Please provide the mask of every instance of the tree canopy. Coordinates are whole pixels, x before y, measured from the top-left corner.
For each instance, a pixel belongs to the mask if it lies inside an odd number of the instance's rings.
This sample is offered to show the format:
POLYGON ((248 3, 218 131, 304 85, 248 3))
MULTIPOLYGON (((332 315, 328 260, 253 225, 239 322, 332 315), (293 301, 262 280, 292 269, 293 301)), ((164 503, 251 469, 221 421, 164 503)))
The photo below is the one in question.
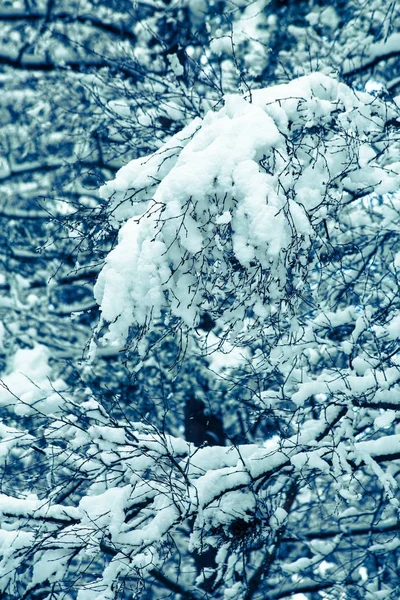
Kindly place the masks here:
POLYGON ((2 227, 0 329, 3 369, 0 391, 0 458, 2 466, 0 497, 0 591, 5 600, 218 599, 397 599, 399 595, 400 422, 399 187, 400 180, 399 11, 396 3, 379 0, 328 2, 281 0, 86 2, 55 0, 48 2, 8 2, 1 10, 0 80, 3 87, 0 188, 2 227))

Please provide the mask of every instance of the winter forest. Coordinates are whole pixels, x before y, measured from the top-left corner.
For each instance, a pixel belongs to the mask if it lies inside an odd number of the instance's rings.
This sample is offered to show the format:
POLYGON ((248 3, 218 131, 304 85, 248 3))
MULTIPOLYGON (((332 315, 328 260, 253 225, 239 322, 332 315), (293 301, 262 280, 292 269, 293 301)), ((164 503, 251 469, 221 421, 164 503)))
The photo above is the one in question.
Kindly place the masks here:
POLYGON ((400 591, 400 3, 396 0, 0 0, 0 597, 5 600, 399 600, 400 591))

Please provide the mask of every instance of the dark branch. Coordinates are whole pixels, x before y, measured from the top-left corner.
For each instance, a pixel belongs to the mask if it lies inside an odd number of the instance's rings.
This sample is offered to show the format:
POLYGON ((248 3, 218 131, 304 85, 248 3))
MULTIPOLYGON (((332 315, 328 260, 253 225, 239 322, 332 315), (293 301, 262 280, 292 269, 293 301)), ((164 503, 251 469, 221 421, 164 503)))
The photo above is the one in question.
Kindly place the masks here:
POLYGON ((14 57, 4 54, 0 54, 0 65, 9 66, 16 69, 31 71, 39 71, 48 72, 58 70, 62 71, 69 70, 76 72, 86 72, 87 70, 94 69, 98 70, 104 68, 110 68, 118 72, 123 74, 127 77, 136 81, 138 78, 138 72, 134 69, 103 58, 93 59, 86 58, 64 61, 62 65, 51 62, 42 56, 34 56, 14 57))
MULTIPOLYGON (((67 11, 61 11, 63 12, 53 13, 50 18, 50 22, 59 21, 70 23, 78 22, 85 25, 89 25, 110 34, 118 36, 136 43, 137 39, 136 35, 131 30, 131 26, 127 23, 118 22, 114 23, 105 22, 92 15, 76 15, 67 11)), ((47 19, 45 12, 32 12, 28 13, 23 10, 8 10, 0 12, 0 21, 11 22, 23 21, 24 22, 34 22, 47 19)))
POLYGON ((384 533, 394 531, 398 531, 399 527, 399 522, 392 520, 377 526, 369 525, 351 525, 353 526, 346 525, 344 530, 336 529, 323 531, 319 530, 313 530, 306 532, 299 532, 299 534, 294 537, 286 537, 282 539, 282 542, 294 543, 305 539, 309 540, 316 539, 329 539, 337 536, 346 537, 359 536, 384 533))
POLYGON ((372 69, 380 63, 393 58, 400 56, 400 50, 395 50, 397 51, 392 51, 378 56, 359 66, 354 68, 351 70, 343 73, 343 76, 345 79, 366 71, 372 69))
POLYGON ((332 588, 335 584, 336 586, 335 582, 328 581, 322 582, 318 582, 310 580, 306 580, 297 584, 293 584, 285 586, 278 590, 272 590, 268 592, 268 598, 272 600, 291 597, 295 594, 305 593, 316 592, 332 588))
POLYGON ((106 169, 114 173, 117 172, 120 167, 112 166, 103 162, 97 161, 88 161, 84 160, 76 161, 69 163, 67 161, 49 164, 41 163, 33 163, 16 166, 3 177, 0 176, 0 184, 11 179, 28 174, 54 171, 60 169, 72 166, 75 170, 77 166, 89 168, 99 168, 106 169))

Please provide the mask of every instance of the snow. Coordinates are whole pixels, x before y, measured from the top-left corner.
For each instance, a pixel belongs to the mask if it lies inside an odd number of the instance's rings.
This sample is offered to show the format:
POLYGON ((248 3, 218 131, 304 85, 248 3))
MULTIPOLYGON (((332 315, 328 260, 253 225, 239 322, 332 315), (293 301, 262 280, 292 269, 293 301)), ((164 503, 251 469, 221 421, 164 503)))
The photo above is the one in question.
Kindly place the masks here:
POLYGON ((71 555, 70 551, 67 549, 54 549, 44 552, 33 566, 33 571, 30 585, 35 586, 46 581, 57 581, 61 580, 67 568, 71 555))
POLYGON ((8 427, 0 421, 0 464, 2 465, 6 464, 10 452, 16 447, 20 448, 25 446, 29 446, 33 443, 35 438, 31 435, 24 431, 19 430, 13 427, 8 427))
POLYGON ((374 429, 388 428, 391 426, 397 415, 395 410, 388 410, 374 419, 374 429))
POLYGON ((370 52, 370 57, 375 57, 391 53, 400 52, 400 33, 392 33, 385 41, 376 43, 371 45, 370 52))
POLYGON ((231 212, 228 210, 224 212, 224 213, 217 217, 215 221, 217 225, 222 225, 227 224, 231 222, 232 218, 231 212))
POLYGON ((136 320, 140 325, 145 323, 148 311, 152 310, 154 319, 160 316, 162 307, 165 303, 162 291, 163 284, 170 279, 171 273, 164 259, 166 248, 162 241, 151 241, 147 239, 146 233, 152 234, 152 231, 143 230, 135 220, 130 220, 123 227, 120 232, 118 245, 109 255, 105 266, 95 288, 95 297, 102 307, 102 315, 109 322, 115 321, 110 328, 110 340, 116 342, 124 338, 131 323, 136 320), (111 290, 119 291, 117 296, 111 290))
POLYGON ((228 447, 206 447, 198 449, 195 454, 191 457, 186 468, 191 476, 202 475, 208 471, 212 471, 227 467, 236 467, 244 459, 251 457, 254 453, 259 451, 260 447, 255 444, 249 444, 238 449, 232 446, 228 447))
POLYGON ((217 310, 235 301, 243 307, 242 291, 232 266, 232 253, 240 265, 243 284, 249 284, 241 317, 232 307, 222 315, 227 320, 243 321, 243 310, 257 306, 257 314, 266 315, 264 308, 267 304, 279 306, 288 293, 287 284, 300 289, 307 275, 308 261, 315 225, 326 216, 326 201, 340 201, 343 185, 355 191, 368 185, 387 191, 397 189, 400 179, 400 169, 392 165, 391 170, 373 164, 375 154, 370 151, 370 140, 383 126, 388 116, 383 106, 379 117, 379 101, 366 93, 353 93, 347 86, 319 73, 313 73, 286 84, 252 92, 251 104, 238 95, 226 95, 224 108, 196 120, 173 137, 151 156, 133 161, 119 171, 114 180, 101 188, 102 197, 109 200, 111 213, 116 222, 121 224, 118 245, 108 256, 95 288, 95 297, 101 308, 103 320, 110 326, 104 341, 124 345, 131 326, 149 327, 169 311, 190 327, 195 327, 203 310, 217 310), (295 137, 297 131, 304 131, 303 149, 288 151, 287 138, 295 137), (321 138, 312 131, 330 125, 330 132, 320 152, 321 138), (199 288, 200 275, 213 293, 205 295, 199 288), (341 135, 341 130, 358 132, 350 142, 341 135), (261 286, 255 274, 258 267, 265 271, 261 286), (287 264, 295 265, 288 279, 287 264), (337 121, 337 129, 331 127, 332 118, 337 121))
MULTIPOLYGON (((399 338, 400 326, 398 314, 388 311, 385 324, 357 305, 334 302, 335 310, 322 310, 305 325, 289 301, 288 289, 302 290, 321 244, 322 219, 327 219, 326 228, 347 243, 345 227, 335 221, 334 213, 348 193, 344 186, 357 191, 364 185, 392 189, 398 185, 397 162, 380 169, 372 142, 377 143, 385 123, 378 98, 355 92, 332 79, 316 73, 284 85, 254 92, 251 103, 236 95, 227 95, 223 109, 196 120, 150 156, 130 162, 100 191, 119 230, 117 246, 110 252, 96 284, 95 293, 107 331, 105 339, 111 348, 122 349, 133 327, 149 329, 160 319, 180 318, 186 328, 195 328, 204 311, 216 318, 216 332, 193 333, 194 345, 208 355, 210 368, 219 374, 242 367, 284 375, 282 386, 265 387, 250 400, 274 410, 292 400, 290 437, 269 439, 241 446, 196 448, 185 441, 134 423, 115 424, 87 389, 81 407, 87 423, 83 429, 73 416, 53 421, 46 434, 51 443, 62 438, 63 446, 49 447, 49 456, 65 468, 86 474, 89 484, 77 507, 52 504, 33 496, 17 498, 0 494, 0 511, 9 518, 61 522, 64 548, 44 553, 33 569, 33 583, 63 576, 67 548, 83 536, 89 536, 94 548, 108 539, 120 556, 111 558, 97 584, 103 591, 95 597, 91 588, 79 591, 79 598, 108 598, 111 583, 123 574, 125 555, 130 568, 148 568, 157 563, 157 551, 180 525, 194 522, 191 549, 218 542, 216 531, 223 529, 228 540, 232 524, 238 519, 251 524, 257 511, 264 511, 265 538, 272 537, 292 519, 284 508, 287 475, 324 482, 334 477, 337 504, 361 502, 361 492, 353 475, 354 465, 377 479, 394 511, 398 507, 396 479, 380 459, 400 455, 400 433, 373 439, 382 433, 396 432, 396 411, 352 407, 352 399, 398 402, 398 357, 383 365, 368 353, 368 336, 376 336, 388 343, 399 338), (336 343, 329 338, 329 330, 351 325, 346 340, 336 343), (332 369, 321 370, 318 359, 332 350, 332 369), (255 331, 265 336, 253 354, 255 331), (359 437, 353 433, 352 423, 361 421, 359 437), (263 349, 270 339, 275 339, 270 354, 263 349), (271 321, 276 319, 279 342, 275 336, 271 321), (252 493, 260 483, 259 498, 252 493), (261 329, 252 327, 257 316, 261 329), (247 332, 253 344, 246 344, 247 332)), ((24 416, 37 410, 50 415, 60 410, 60 395, 54 394, 49 353, 40 345, 19 351, 9 363, 0 394, 0 404, 24 416)), ((291 576, 311 568, 323 575, 331 565, 322 559, 335 550, 336 541, 314 540, 307 545, 314 557, 294 556, 283 569, 291 576)), ((4 461, 16 442, 27 446, 33 440, 26 432, 0 425, 4 461)), ((30 536, 17 538, 7 531, 0 540, 16 549, 32 542, 30 536)), ((297 499, 299 506, 312 504, 312 491, 303 489, 297 499)), ((355 223, 369 229, 368 215, 352 214, 355 223)), ((128 108, 115 101, 108 106, 126 116, 128 108)), ((394 219, 386 212, 381 223, 395 227, 394 219)), ((234 585, 224 596, 229 598, 242 587, 234 585)), ((177 57, 170 57, 178 76, 180 71, 177 57)), ((400 264, 398 254, 391 252, 395 268, 400 264)))
POLYGON ((237 600, 237 598, 241 597, 243 593, 243 583, 239 582, 237 582, 229 588, 224 590, 224 600, 237 600))
POLYGON ((400 545, 400 539, 396 538, 383 543, 379 543, 369 546, 368 551, 373 552, 390 552, 397 549, 400 545))
POLYGON ((361 53, 360 52, 354 57, 345 60, 343 64, 343 73, 345 75, 368 64, 373 60, 379 57, 400 52, 400 33, 395 32, 391 34, 383 41, 370 44, 365 52, 361 53))
POLYGON ((31 532, 19 531, 9 531, 4 529, 0 529, 0 548, 3 556, 11 555, 15 551, 31 545, 34 541, 35 534, 31 532))
POLYGON ((32 516, 37 519, 41 518, 49 518, 67 522, 81 519, 81 512, 77 508, 59 505, 51 505, 46 501, 41 501, 34 497, 30 497, 23 499, 12 497, 5 494, 0 494, 0 514, 19 516, 28 518, 32 516))
POLYGON ((390 322, 387 326, 388 339, 392 340, 400 338, 400 315, 396 315, 390 322))
POLYGON ((362 375, 353 375, 351 372, 331 373, 327 370, 313 380, 298 384, 298 389, 292 396, 292 401, 299 406, 303 406, 305 401, 313 395, 322 394, 331 394, 339 392, 350 397, 361 395, 371 392, 377 393, 387 389, 398 380, 398 371, 397 367, 391 367, 377 372, 369 368, 364 369, 364 361, 360 358, 356 364, 362 375))
POLYGON ((312 549, 312 551, 325 556, 334 551, 336 547, 340 540, 340 535, 337 535, 332 541, 315 539, 310 542, 310 546, 312 549))
MULTIPOLYGON (((399 421, 398 282, 400 255, 398 244, 399 206, 391 193, 399 188, 398 131, 387 95, 359 91, 364 85, 349 77, 354 90, 319 72, 280 86, 226 95, 223 107, 195 120, 165 143, 149 140, 159 150, 126 165, 101 189, 104 233, 118 229, 117 245, 107 256, 94 292, 101 311, 99 356, 119 355, 139 387, 131 407, 105 381, 117 384, 112 359, 104 366, 76 366, 84 378, 71 399, 62 400, 64 382, 55 383, 53 356, 37 345, 9 357, 10 340, 5 338, 4 357, 8 360, 0 395, 0 410, 10 415, 11 428, 0 423, 0 458, 12 475, 0 494, 0 548, 25 562, 4 564, 16 581, 14 594, 47 593, 45 580, 58 581, 53 593, 78 595, 79 600, 109 600, 119 594, 147 595, 140 585, 150 584, 149 594, 185 596, 179 585, 202 596, 201 575, 196 582, 195 554, 210 545, 217 551, 216 594, 229 599, 252 595, 305 597, 332 583, 321 595, 340 594, 347 581, 369 594, 389 595, 384 584, 394 558, 383 556, 398 549, 395 517, 391 528, 383 528, 398 512, 399 421), (197 386, 213 411, 220 401, 229 447, 197 447, 167 433, 182 431, 182 405, 197 386), (144 425, 131 420, 133 410, 141 414, 146 399, 158 405, 144 425), (182 370, 168 369, 176 341, 182 341, 182 370), (159 568, 175 585, 153 580, 159 568), (383 566, 376 576, 369 549, 383 566), (34 480, 36 469, 47 470, 47 477, 34 480), (104 374, 103 386, 85 389, 104 374), (143 362, 133 345, 141 339, 143 362), (38 497, 16 490, 37 489, 38 497), (46 498, 67 498, 54 505, 46 498), (160 375, 167 387, 157 390, 160 375), (73 581, 74 591, 62 592, 73 581)), ((258 45, 265 76, 277 66, 277 80, 288 80, 296 62, 300 71, 313 63, 340 65, 341 57, 360 45, 362 60, 399 46, 387 12, 370 20, 367 8, 359 13, 359 26, 382 37, 382 44, 360 44, 357 28, 337 27, 339 16, 334 9, 308 2, 308 24, 287 31, 299 40, 298 53, 285 52, 268 64, 268 53, 295 15, 282 7, 273 16, 269 0, 208 3, 204 0, 146 1, 133 9, 144 19, 120 22, 139 34, 131 58, 138 57, 145 73, 148 66, 172 70, 172 77, 143 79, 151 96, 158 95, 165 108, 140 109, 149 101, 136 89, 107 90, 99 120, 114 113, 116 125, 147 126, 159 140, 158 111, 184 122, 205 105, 196 106, 196 90, 204 94, 213 63, 212 52, 231 53, 236 44, 238 63, 221 57, 221 81, 210 81, 215 90, 239 66, 244 81, 257 81, 247 68, 258 45), (158 52, 157 27, 173 28, 183 14, 199 27, 199 43, 217 21, 219 28, 209 54, 193 42, 183 66, 179 56, 158 52), (189 91, 181 106, 168 98, 181 98, 191 66, 198 63, 200 88, 189 91), (150 54, 157 55, 152 66, 142 59, 150 54), (322 41, 320 54, 314 55, 316 39, 322 41), (234 21, 231 39, 225 17, 234 21)), ((7 284, 2 301, 5 331, 25 343, 48 330, 21 331, 11 315, 7 284)), ((23 278, 15 276, 29 308, 37 314, 43 271, 31 296, 23 278)), ((55 29, 76 32, 81 24, 61 19, 55 29)), ((351 18, 358 1, 342 10, 351 18)), ((93 85, 101 94, 100 73, 93 85)), ((125 136, 109 132, 117 143, 125 136)), ((73 206, 59 202, 61 212, 73 206)), ((135 153, 135 139, 127 144, 135 153)))
POLYGON ((288 514, 282 507, 278 507, 274 512, 269 521, 269 524, 272 529, 278 529, 282 527, 288 517, 288 514))
POLYGON ((319 562, 320 558, 318 557, 310 558, 302 557, 291 563, 287 563, 283 565, 283 570, 289 573, 298 573, 314 565, 319 562))
POLYGON ((396 454, 400 454, 400 434, 395 434, 393 435, 387 435, 378 439, 363 442, 359 442, 356 446, 358 452, 365 453, 371 457, 388 456, 396 454))
POLYGON ((310 452, 298 452, 295 456, 291 457, 291 462, 297 469, 301 469, 305 467, 309 469, 316 469, 322 471, 329 471, 330 468, 327 462, 321 458, 320 454, 327 452, 323 449, 310 452))
POLYGON ((168 55, 168 61, 172 69, 172 70, 176 76, 180 76, 184 74, 184 69, 179 60, 178 56, 175 54, 171 55, 168 55))
POLYGON ((234 467, 227 467, 208 472, 198 479, 196 483, 196 496, 200 505, 204 507, 215 501, 227 491, 233 489, 237 486, 245 486, 249 484, 251 480, 248 472, 239 464, 234 467))
POLYGON ((130 115, 130 108, 126 101, 123 99, 119 99, 121 100, 113 100, 109 101, 107 105, 109 109, 115 113, 119 116, 123 118, 131 116, 130 115))
POLYGON ((50 381, 51 369, 48 361, 50 357, 49 351, 44 345, 36 344, 32 349, 18 349, 11 360, 6 373, 0 381, 0 406, 14 405, 15 413, 19 415, 28 415, 37 412, 48 414, 56 413, 64 402, 60 393, 66 387, 64 382, 60 379, 50 381))
POLYGON ((311 26, 317 26, 321 23, 329 26, 336 30, 338 26, 340 21, 340 20, 334 8, 330 6, 320 8, 319 7, 315 9, 311 12, 307 14, 305 18, 311 26))
POLYGON ((157 182, 167 175, 176 163, 178 149, 187 144, 195 132, 200 127, 201 119, 195 119, 189 126, 174 136, 156 153, 149 157, 136 159, 120 169, 117 173, 115 179, 104 184, 100 189, 100 196, 105 199, 112 198, 112 215, 116 222, 122 222, 128 219, 142 214, 151 197, 151 193, 157 182), (129 193, 130 190, 135 190, 134 194, 129 193))
POLYGON ((124 525, 125 521, 125 513, 126 505, 132 491, 132 485, 118 487, 114 487, 105 491, 104 493, 93 496, 86 496, 80 501, 79 508, 85 515, 80 522, 84 525, 96 524, 96 528, 107 527, 112 539, 117 537, 124 525))
POLYGON ((88 430, 88 435, 93 439, 100 438, 107 441, 112 442, 110 443, 125 444, 126 442, 126 434, 125 429, 121 427, 116 427, 104 426, 92 425, 88 430))

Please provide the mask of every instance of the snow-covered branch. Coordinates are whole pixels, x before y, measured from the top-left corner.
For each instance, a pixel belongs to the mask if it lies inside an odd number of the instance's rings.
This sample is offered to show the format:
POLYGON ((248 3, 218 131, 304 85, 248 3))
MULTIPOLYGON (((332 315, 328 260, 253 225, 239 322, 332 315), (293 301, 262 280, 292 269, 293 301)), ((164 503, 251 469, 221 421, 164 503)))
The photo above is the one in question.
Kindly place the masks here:
POLYGON ((137 40, 135 35, 132 31, 132 24, 127 22, 119 21, 114 23, 103 20, 91 14, 82 14, 66 11, 52 11, 49 17, 45 12, 40 12, 32 10, 28 12, 21 9, 16 9, 4 10, 0 10, 0 21, 9 22, 17 22, 21 21, 25 23, 43 21, 47 18, 47 27, 56 21, 60 21, 69 24, 76 22, 85 25, 89 25, 106 33, 114 35, 128 40, 134 44, 137 40))
POLYGON ((397 97, 400 12, 378 0, 341 3, 187 0, 96 3, 67 0, 38 0, 0 9, 4 45, 0 49, 1 108, 0 307, 0 596, 6 599, 152 600, 167 596, 199 600, 317 597, 399 598, 400 368, 400 176, 399 103, 397 97))

